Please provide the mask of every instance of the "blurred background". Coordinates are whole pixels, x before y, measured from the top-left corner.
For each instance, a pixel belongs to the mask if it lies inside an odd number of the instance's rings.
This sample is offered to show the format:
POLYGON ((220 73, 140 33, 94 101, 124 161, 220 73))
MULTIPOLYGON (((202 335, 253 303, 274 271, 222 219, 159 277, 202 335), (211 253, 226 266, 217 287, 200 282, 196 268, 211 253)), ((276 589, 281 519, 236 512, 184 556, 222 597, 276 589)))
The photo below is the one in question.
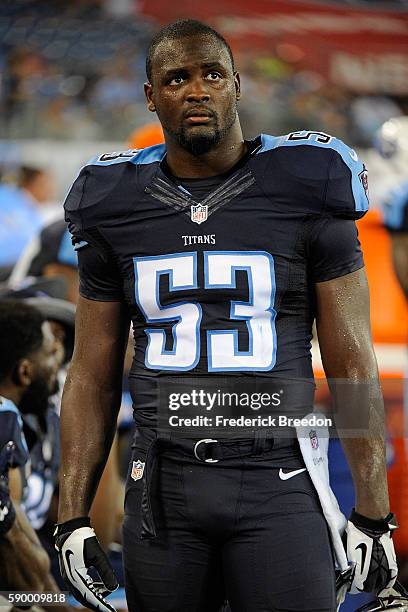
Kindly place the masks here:
MULTIPOLYGON (((163 24, 183 16, 205 20, 222 33, 231 44, 241 76, 243 97, 238 107, 246 138, 265 132, 275 135, 303 129, 331 133, 355 148, 366 163, 369 175, 371 211, 358 225, 371 289, 373 335, 385 394, 389 434, 389 476, 393 508, 402 524, 395 537, 404 579, 408 579, 408 472, 404 399, 404 373, 407 367, 408 310, 405 296, 397 280, 392 261, 392 241, 383 224, 383 206, 392 190, 408 179, 408 154, 403 163, 381 157, 374 146, 377 131, 386 120, 408 116, 408 0, 309 0, 207 0, 201 3, 194 0, 1 0, 0 13, 0 281, 13 292, 30 283, 27 277, 63 277, 65 290, 53 285, 54 296, 76 303, 76 261, 61 223, 63 197, 83 163, 97 153, 155 145, 163 137, 153 115, 146 110, 143 93, 145 54, 150 38, 163 24)), ((353 501, 349 475, 342 458, 338 455, 334 477, 343 510, 348 513, 353 501)), ((121 429, 131 428, 129 397, 125 385, 121 429)), ((323 375, 317 347, 313 347, 316 375, 323 375)), ((118 464, 122 477, 126 469, 126 442, 118 464)), ((324 387, 317 397, 322 406, 328 399, 324 387)))

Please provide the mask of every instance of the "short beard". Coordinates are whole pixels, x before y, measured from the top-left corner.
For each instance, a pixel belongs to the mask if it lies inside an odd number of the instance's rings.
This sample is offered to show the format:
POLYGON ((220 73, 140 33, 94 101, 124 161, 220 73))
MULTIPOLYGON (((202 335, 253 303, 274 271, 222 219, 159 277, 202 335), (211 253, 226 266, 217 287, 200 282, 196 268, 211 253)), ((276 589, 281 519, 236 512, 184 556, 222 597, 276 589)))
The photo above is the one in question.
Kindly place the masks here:
POLYGON ((226 118, 226 124, 222 130, 219 126, 218 117, 214 114, 215 127, 212 133, 204 134, 192 134, 185 126, 181 126, 180 129, 172 133, 180 146, 194 156, 201 156, 213 150, 223 139, 235 123, 236 115, 236 105, 231 112, 226 118))
POLYGON ((40 377, 31 383, 31 385, 26 390, 19 404, 19 408, 22 414, 34 414, 41 416, 47 409, 50 396, 57 392, 59 385, 57 381, 50 391, 48 383, 44 378, 40 377))
POLYGON ((222 138, 222 134, 217 125, 215 129, 211 134, 202 134, 192 135, 183 127, 175 134, 178 144, 194 156, 200 156, 206 154, 218 145, 222 138))

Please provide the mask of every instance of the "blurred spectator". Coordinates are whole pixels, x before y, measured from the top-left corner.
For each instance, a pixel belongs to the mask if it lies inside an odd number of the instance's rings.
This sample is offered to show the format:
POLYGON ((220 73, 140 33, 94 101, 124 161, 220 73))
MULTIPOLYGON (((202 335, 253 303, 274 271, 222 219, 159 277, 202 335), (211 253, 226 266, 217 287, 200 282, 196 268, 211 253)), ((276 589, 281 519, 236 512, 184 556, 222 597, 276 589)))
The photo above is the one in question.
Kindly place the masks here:
POLYGON ((9 281, 10 286, 18 288, 23 283, 27 277, 35 277, 58 278, 64 282, 65 286, 64 298, 75 305, 78 298, 78 285, 77 260, 76 254, 71 243, 71 239, 64 220, 58 219, 43 228, 39 235, 34 238, 23 253, 12 272, 9 281))
POLYGON ((19 186, 24 192, 27 197, 31 198, 42 218, 43 223, 46 223, 50 218, 54 217, 58 209, 55 203, 56 193, 56 189, 53 176, 50 171, 30 166, 21 166, 19 173, 19 186))
POLYGON ((388 97, 384 96, 361 96, 356 98, 351 102, 350 109, 350 116, 352 123, 353 130, 360 144, 368 147, 372 146, 375 134, 382 124, 389 119, 393 117, 397 117, 403 114, 398 104, 388 97))
POLYGON ((25 246, 42 225, 43 221, 41 213, 34 200, 25 190, 15 185, 4 184, 0 184, 0 266, 8 266, 12 264, 17 260, 25 246))
MULTIPOLYGON (((0 125, 0 138, 45 138, 87 140, 125 140, 130 131, 150 121, 143 94, 145 48, 153 33, 152 23, 138 14, 135 0, 99 0, 94 2, 48 3, 15 0, 21 12, 13 18, 8 10, 0 4, 0 28, 5 32, 3 58, 0 51, 0 64, 4 64, 0 99, 4 120, 0 125)), ((352 144, 363 146, 368 145, 373 132, 383 121, 402 112, 407 96, 367 95, 338 86, 304 63, 304 51, 296 46, 271 38, 269 50, 258 51, 249 42, 246 51, 236 52, 236 65, 242 76, 243 97, 240 103, 240 114, 246 138, 252 137, 261 132, 280 134, 303 129, 312 129, 332 133, 352 144)))

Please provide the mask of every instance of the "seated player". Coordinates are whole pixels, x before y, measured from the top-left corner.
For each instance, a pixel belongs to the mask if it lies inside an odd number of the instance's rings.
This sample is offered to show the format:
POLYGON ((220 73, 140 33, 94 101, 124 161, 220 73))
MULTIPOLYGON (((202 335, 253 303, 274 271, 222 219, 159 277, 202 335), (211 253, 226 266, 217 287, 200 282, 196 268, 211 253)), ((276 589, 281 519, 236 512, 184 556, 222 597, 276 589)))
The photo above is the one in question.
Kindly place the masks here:
POLYGON ((18 302, 6 301, 0 303, 0 449, 4 449, 9 442, 13 442, 14 450, 11 456, 2 467, 8 481, 10 497, 6 519, 0 522, 0 578, 1 590, 15 590, 60 592, 50 573, 48 555, 40 543, 26 515, 24 507, 27 491, 27 479, 29 475, 29 447, 23 428, 22 415, 35 410, 35 407, 46 402, 49 396, 56 391, 59 347, 52 333, 49 325, 35 308, 18 302))
MULTIPOLYGON (((10 287, 15 289, 24 288, 28 278, 32 277, 37 282, 47 280, 61 281, 63 285, 63 291, 59 296, 76 305, 78 298, 78 280, 77 256, 72 246, 71 239, 65 223, 63 219, 58 219, 45 226, 25 250, 13 270, 9 280, 10 287)), ((107 549, 116 538, 123 515, 123 506, 124 486, 119 474, 118 443, 116 437, 97 491, 92 508, 93 523, 103 546, 107 549)))

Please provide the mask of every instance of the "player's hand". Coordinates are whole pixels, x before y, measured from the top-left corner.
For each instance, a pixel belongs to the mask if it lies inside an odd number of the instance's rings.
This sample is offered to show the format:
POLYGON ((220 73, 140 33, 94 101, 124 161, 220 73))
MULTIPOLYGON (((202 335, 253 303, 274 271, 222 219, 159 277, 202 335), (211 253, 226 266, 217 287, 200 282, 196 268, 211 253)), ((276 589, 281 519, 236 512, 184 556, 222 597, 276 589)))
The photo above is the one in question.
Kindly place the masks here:
POLYGON ((14 507, 9 495, 8 470, 12 462, 12 457, 15 447, 14 443, 10 440, 0 451, 0 537, 4 536, 11 528, 14 523, 16 515, 14 507))
POLYGON ((397 568, 396 557, 392 537, 393 530, 397 528, 394 515, 390 513, 385 519, 379 520, 369 519, 358 513, 353 509, 346 528, 347 540, 347 554, 349 562, 354 563, 354 573, 351 583, 350 592, 354 594, 363 591, 377 593, 385 589, 390 589, 394 584, 397 577, 397 568))
POLYGON ((59 554, 59 561, 61 574, 69 590, 76 599, 86 608, 101 612, 116 612, 115 608, 104 598, 119 586, 116 577, 105 553, 101 547, 91 526, 89 517, 81 517, 56 525, 55 534, 55 547, 59 554), (97 571, 102 582, 94 581, 88 570, 92 567, 97 571))

